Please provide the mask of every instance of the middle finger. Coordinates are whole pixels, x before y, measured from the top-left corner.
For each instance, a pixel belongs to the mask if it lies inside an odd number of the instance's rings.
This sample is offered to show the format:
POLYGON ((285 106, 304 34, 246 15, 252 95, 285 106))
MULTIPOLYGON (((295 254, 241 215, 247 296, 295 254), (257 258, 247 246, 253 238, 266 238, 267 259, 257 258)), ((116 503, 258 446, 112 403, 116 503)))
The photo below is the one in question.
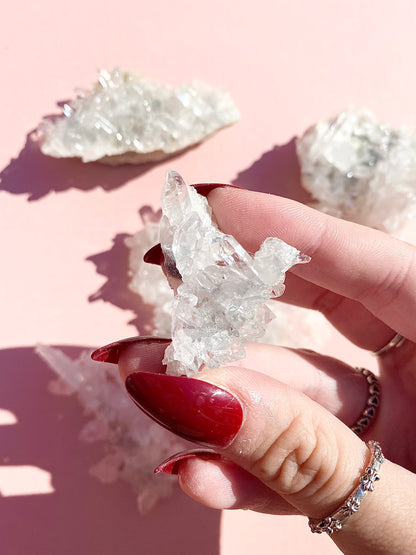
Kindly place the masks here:
POLYGON ((348 339, 361 348, 372 351, 376 351, 389 342, 396 332, 375 316, 359 302, 323 288, 289 272, 286 275, 286 289, 279 301, 302 307, 316 310, 322 313, 330 323, 348 339))

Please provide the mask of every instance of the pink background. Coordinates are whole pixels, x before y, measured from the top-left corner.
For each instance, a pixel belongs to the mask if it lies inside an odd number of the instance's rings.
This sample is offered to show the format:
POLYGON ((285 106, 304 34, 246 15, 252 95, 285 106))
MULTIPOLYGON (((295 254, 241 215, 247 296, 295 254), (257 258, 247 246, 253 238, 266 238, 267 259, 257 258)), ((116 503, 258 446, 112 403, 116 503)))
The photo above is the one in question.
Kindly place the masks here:
MULTIPOLYGON (((142 227, 138 212, 142 206, 159 207, 159 196, 166 169, 173 166, 189 181, 230 181, 246 187, 306 199, 299 187, 293 138, 317 120, 332 115, 351 103, 371 107, 380 119, 396 126, 405 123, 416 128, 414 60, 416 4, 412 1, 316 0, 312 2, 293 0, 138 1, 74 1, 60 5, 48 0, 33 2, 15 1, 3 6, 0 24, 1 87, 0 186, 2 267, 1 271, 0 432, 0 550, 3 555, 127 554, 160 555, 168 554, 233 555, 253 554, 337 553, 329 538, 311 536, 303 517, 280 518, 241 512, 217 512, 198 506, 178 491, 145 517, 137 514, 134 496, 125 484, 105 486, 88 475, 88 468, 97 458, 98 446, 81 443, 76 439, 84 419, 76 400, 53 397, 46 389, 52 374, 33 352, 35 342, 66 346, 69 353, 77 354, 81 348, 98 346, 120 337, 135 335, 142 325, 143 307, 126 292, 126 253, 121 239, 142 227), (72 98, 75 86, 88 87, 96 78, 96 70, 117 65, 175 85, 197 78, 229 90, 242 113, 241 121, 185 154, 153 166, 113 168, 45 158, 27 137, 45 115, 57 112, 56 102, 72 98), (52 482, 42 486, 41 472, 52 482)), ((349 354, 351 362, 372 365, 367 354, 355 351, 349 354)), ((339 343, 332 341, 325 351, 339 353, 339 343)))

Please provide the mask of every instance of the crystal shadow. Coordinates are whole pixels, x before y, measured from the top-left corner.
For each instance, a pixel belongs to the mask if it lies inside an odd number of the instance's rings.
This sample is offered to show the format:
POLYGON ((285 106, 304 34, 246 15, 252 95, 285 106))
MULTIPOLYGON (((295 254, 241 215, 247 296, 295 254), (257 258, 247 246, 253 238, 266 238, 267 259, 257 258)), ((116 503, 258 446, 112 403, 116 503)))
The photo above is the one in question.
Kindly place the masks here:
MULTIPOLYGON (((25 144, 21 151, 16 158, 12 158, 9 163, 0 173, 0 189, 18 195, 24 194, 28 195, 28 201, 37 201, 52 192, 62 192, 72 188, 87 191, 100 187, 106 191, 111 191, 144 174, 155 166, 157 162, 138 165, 127 164, 116 166, 105 165, 98 162, 83 163, 80 159, 72 158, 54 158, 43 154, 40 150, 36 130, 32 130, 27 134, 25 144)), ((186 151, 182 151, 164 159, 163 162, 181 155, 186 151)))
MULTIPOLYGON (((154 306, 148 303, 136 293, 129 288, 130 277, 129 272, 129 260, 130 252, 125 239, 133 237, 126 233, 119 233, 114 237, 112 246, 109 250, 90 255, 86 260, 94 264, 98 274, 108 279, 99 289, 88 297, 88 301, 92 303, 99 300, 110 303, 124 310, 132 311, 137 317, 127 323, 135 326, 139 335, 148 335, 154 333, 154 306)), ((144 224, 147 220, 158 221, 160 214, 154 212, 152 207, 144 205, 138 211, 140 218, 144 224)), ((141 224, 138 223, 138 231, 141 224)))
POLYGON ((100 275, 108 279, 99 289, 88 297, 89 302, 103 301, 114 305, 122 309, 131 311, 136 315, 134 319, 128 322, 128 324, 135 326, 139 335, 152 334, 153 307, 129 289, 129 276, 128 272, 129 266, 128 262, 129 254, 129 250, 125 243, 125 239, 132 236, 125 233, 120 233, 114 237, 112 246, 109 250, 89 256, 86 260, 93 263, 96 267, 96 272, 100 275))
POLYGON ((305 204, 309 204, 312 199, 311 195, 302 187, 300 168, 296 152, 296 137, 293 137, 288 143, 281 145, 277 145, 271 150, 266 152, 249 167, 239 172, 237 176, 232 182, 235 185, 244 188, 261 192, 273 194, 292 199, 305 204))

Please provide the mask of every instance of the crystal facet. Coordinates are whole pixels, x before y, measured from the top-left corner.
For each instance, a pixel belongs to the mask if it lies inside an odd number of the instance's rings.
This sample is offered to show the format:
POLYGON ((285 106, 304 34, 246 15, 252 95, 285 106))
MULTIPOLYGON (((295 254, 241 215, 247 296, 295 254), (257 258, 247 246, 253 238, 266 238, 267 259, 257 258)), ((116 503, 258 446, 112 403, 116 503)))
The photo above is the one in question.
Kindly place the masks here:
POLYGON ((377 122, 374 115, 368 110, 361 108, 349 108, 332 120, 319 122, 308 130, 297 142, 297 151, 301 167, 303 185, 317 201, 316 207, 332 215, 373 227, 392 232, 399 227, 405 219, 416 216, 416 135, 404 129, 396 130, 377 122))
POLYGON ((198 371, 203 364, 211 368, 245 357, 244 343, 259 339, 273 315, 264 303, 271 297, 283 294, 285 273, 292 265, 307 261, 308 257, 302 256, 298 250, 277 238, 267 238, 253 257, 232 236, 222 233, 214 222, 207 200, 192 187, 188 186, 177 172, 169 171, 162 195, 162 214, 160 237, 169 279, 169 269, 175 267, 174 276, 177 288, 173 304, 172 333, 172 342, 166 351, 164 361, 167 365, 167 372, 176 375, 191 375, 198 371), (182 280, 178 286, 178 274, 182 280))
POLYGON ((113 165, 125 163, 143 163, 160 160, 174 153, 185 149, 203 140, 222 128, 236 122, 239 118, 239 113, 229 94, 198 81, 175 88, 152 81, 147 78, 115 68, 112 72, 102 70, 92 92, 83 92, 70 104, 64 104, 62 118, 44 119, 39 128, 43 138, 41 149, 44 154, 56 157, 79 157, 85 162, 98 160, 113 165))

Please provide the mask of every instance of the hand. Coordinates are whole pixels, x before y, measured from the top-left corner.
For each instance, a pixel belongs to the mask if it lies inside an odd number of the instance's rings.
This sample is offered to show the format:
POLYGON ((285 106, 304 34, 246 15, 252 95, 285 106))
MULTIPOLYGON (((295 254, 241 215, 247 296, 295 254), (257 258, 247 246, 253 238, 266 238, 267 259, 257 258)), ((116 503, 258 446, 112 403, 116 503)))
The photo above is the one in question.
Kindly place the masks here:
POLYGON ((387 460, 380 470, 381 480, 363 502, 357 514, 347 520, 343 529, 330 536, 345 553, 410 553, 414 550, 416 509, 414 500, 416 457, 416 384, 415 343, 416 285, 415 248, 377 231, 332 218, 287 199, 228 188, 218 188, 209 193, 208 197, 220 229, 236 237, 247 250, 255 252, 266 237, 277 236, 312 257, 310 264, 294 267, 287 276, 287 288, 282 300, 321 311, 336 328, 357 345, 372 351, 378 350, 398 332, 407 338, 404 344, 380 357, 381 402, 376 420, 360 440, 350 429, 365 404, 368 394, 365 379, 346 363, 310 352, 256 344, 248 345, 246 359, 216 370, 204 370, 192 379, 164 376, 161 361, 167 342, 140 340, 116 346, 120 371, 137 403, 153 418, 176 433, 215 450, 176 456, 159 468, 176 472, 183 490, 199 502, 215 508, 246 508, 276 514, 304 514, 315 519, 329 516, 348 497, 368 463, 369 453, 363 440, 374 439, 380 442, 387 460))

